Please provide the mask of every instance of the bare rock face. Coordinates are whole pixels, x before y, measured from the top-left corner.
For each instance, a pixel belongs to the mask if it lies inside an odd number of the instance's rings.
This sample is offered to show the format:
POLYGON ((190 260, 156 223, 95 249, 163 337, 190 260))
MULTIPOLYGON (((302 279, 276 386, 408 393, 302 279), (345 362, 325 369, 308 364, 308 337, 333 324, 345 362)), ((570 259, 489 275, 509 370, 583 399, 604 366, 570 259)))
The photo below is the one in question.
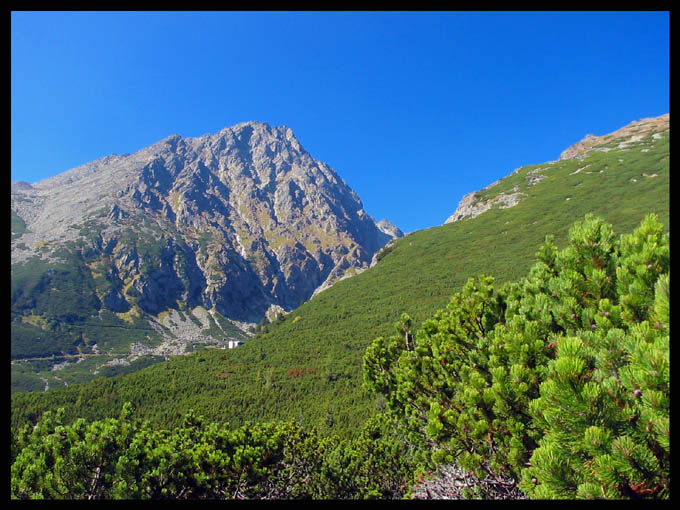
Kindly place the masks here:
POLYGON ((491 208, 491 204, 488 202, 479 202, 477 196, 477 192, 471 192, 473 193, 466 194, 459 203, 457 208, 453 215, 452 215, 444 222, 446 224, 466 218, 473 218, 491 208))
POLYGON ((392 239, 397 238, 403 237, 404 233, 400 229, 394 225, 387 219, 383 219, 377 222, 377 226, 381 231, 392 239))
POLYGON ((261 122, 247 122, 193 139, 173 135, 131 155, 111 155, 36 183, 12 183, 11 213, 25 223, 25 232, 12 235, 12 264, 22 263, 37 255, 44 261, 59 261, 72 252, 84 260, 95 282, 100 305, 118 314, 134 310, 154 315, 176 307, 178 301, 190 308, 215 309, 226 318, 252 323, 259 321, 272 304, 288 311, 311 297, 317 288, 329 285, 353 271, 369 266, 373 254, 402 231, 387 222, 378 223, 364 211, 361 201, 334 170, 305 151, 289 127, 273 127, 261 122))

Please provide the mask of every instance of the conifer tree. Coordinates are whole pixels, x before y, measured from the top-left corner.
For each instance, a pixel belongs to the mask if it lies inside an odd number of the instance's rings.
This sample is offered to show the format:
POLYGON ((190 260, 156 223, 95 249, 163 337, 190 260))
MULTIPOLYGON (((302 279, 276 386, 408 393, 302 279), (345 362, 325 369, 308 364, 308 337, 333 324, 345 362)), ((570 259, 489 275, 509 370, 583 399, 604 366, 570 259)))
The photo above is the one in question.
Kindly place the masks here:
POLYGON ((607 279, 607 293, 585 310, 592 328, 573 332, 559 340, 556 358, 549 363, 546 379, 540 386, 540 397, 531 403, 534 425, 544 434, 531 458, 531 467, 524 471, 522 487, 532 496, 542 498, 627 498, 668 497, 670 489, 669 410, 669 253, 668 238, 655 218, 648 216, 636 231, 621 238, 620 251, 616 257, 615 280, 607 279))

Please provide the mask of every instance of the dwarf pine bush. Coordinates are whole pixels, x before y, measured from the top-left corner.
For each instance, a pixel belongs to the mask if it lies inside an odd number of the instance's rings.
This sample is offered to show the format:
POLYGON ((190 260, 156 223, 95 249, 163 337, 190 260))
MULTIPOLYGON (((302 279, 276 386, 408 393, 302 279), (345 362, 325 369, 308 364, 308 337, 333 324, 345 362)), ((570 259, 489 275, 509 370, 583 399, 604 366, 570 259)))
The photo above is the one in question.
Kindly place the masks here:
POLYGON ((590 214, 571 228, 568 245, 559 251, 549 237, 537 254, 537 261, 525 279, 496 288, 491 277, 473 279, 413 335, 407 315, 397 324, 398 336, 376 339, 364 356, 364 386, 385 395, 387 411, 416 435, 423 435, 432 446, 432 457, 437 463, 456 463, 478 477, 509 476, 518 481, 520 488, 533 498, 664 498, 669 496, 669 240, 656 218, 650 214, 632 234, 616 238, 610 226, 590 214))

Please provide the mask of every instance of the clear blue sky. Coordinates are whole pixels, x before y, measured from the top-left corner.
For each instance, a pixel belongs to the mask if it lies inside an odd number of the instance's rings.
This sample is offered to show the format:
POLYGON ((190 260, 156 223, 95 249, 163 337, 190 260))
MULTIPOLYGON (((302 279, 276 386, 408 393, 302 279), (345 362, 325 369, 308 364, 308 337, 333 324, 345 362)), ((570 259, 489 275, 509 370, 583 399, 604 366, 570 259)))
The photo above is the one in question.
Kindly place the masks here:
POLYGON ((311 155, 331 165, 360 196, 367 212, 377 219, 387 218, 406 232, 442 224, 455 209, 463 195, 482 188, 520 166, 554 160, 563 149, 590 133, 601 136, 635 120, 669 112, 669 12, 84 12, 12 12, 11 17, 11 179, 35 182, 105 155, 131 153, 174 133, 187 137, 201 136, 244 121, 255 120, 290 127, 311 155))

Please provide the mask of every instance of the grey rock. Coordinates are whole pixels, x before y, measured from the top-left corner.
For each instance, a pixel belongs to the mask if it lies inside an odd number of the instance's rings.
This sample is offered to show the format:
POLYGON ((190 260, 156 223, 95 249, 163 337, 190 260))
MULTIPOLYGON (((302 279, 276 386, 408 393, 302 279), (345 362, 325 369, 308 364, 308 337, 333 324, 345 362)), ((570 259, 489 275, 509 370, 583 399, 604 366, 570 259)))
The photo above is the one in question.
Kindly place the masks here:
POLYGON ((387 219, 382 219, 376 224, 380 231, 389 236, 391 239, 403 237, 404 233, 400 229, 394 225, 387 219))
POLYGON ((154 316, 183 302, 188 307, 214 308, 230 320, 252 323, 259 321, 273 304, 288 312, 310 298, 318 288, 330 286, 336 281, 369 266, 372 256, 387 242, 404 234, 385 219, 378 223, 365 212, 358 196, 332 168, 308 154, 287 126, 275 127, 259 122, 247 122, 192 139, 174 134, 133 154, 107 156, 36 183, 12 183, 11 209, 26 222, 27 232, 12 241, 12 263, 20 263, 37 254, 47 260, 70 242, 80 243, 93 264, 116 287, 99 297, 104 307, 118 313, 133 308, 154 316))
POLYGON ((564 150, 560 155, 559 160, 572 159, 582 159, 592 151, 601 150, 605 152, 612 149, 603 146, 607 144, 618 143, 617 148, 627 148, 632 144, 640 141, 644 135, 651 134, 654 136, 660 132, 669 129, 670 121, 670 114, 665 114, 658 117, 647 118, 635 121, 611 133, 601 136, 597 136, 590 134, 586 135, 583 139, 564 150))

